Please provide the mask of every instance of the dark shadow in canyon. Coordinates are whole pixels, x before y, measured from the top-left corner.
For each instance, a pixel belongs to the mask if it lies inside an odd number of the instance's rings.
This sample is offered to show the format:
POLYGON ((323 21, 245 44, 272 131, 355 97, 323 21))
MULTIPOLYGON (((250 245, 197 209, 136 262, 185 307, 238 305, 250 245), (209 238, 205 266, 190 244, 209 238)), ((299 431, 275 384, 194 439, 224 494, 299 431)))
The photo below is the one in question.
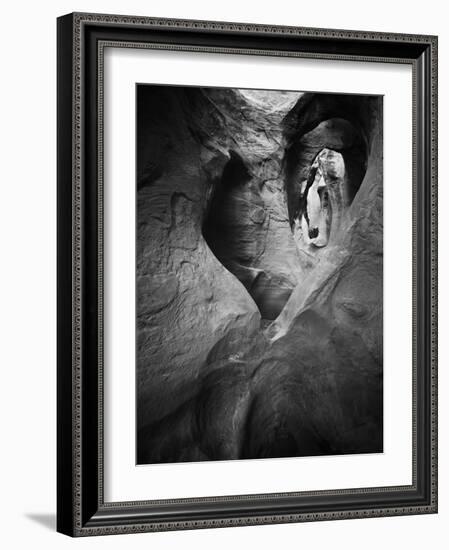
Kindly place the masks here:
POLYGON ((255 302, 264 320, 273 320, 278 316, 289 297, 295 285, 294 275, 288 278, 279 273, 274 275, 265 269, 259 267, 259 260, 265 251, 266 217, 265 206, 253 178, 241 157, 233 151, 229 151, 230 159, 225 166, 221 180, 213 187, 212 194, 203 226, 203 235, 210 248, 219 261, 243 284, 255 302))

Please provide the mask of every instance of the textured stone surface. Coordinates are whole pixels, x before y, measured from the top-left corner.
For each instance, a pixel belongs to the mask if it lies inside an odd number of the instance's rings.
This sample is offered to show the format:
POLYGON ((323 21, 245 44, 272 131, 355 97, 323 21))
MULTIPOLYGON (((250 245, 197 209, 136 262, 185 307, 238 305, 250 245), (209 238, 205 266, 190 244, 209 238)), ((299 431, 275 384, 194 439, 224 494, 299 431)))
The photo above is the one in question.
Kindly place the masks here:
POLYGON ((137 385, 138 463, 146 463, 381 451, 382 445, 382 107, 380 97, 147 86, 138 87, 137 266, 137 385), (310 221, 321 230, 310 235, 310 221))

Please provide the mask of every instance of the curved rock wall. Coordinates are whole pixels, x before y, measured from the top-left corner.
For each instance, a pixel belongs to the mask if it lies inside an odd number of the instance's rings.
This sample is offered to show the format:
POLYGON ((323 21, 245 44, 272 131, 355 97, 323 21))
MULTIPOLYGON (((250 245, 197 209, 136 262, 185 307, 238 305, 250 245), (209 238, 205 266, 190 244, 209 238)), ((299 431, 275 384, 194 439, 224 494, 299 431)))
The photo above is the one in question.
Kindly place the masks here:
POLYGON ((382 103, 378 97, 153 86, 138 86, 137 219, 137 385, 138 463, 147 463, 382 451, 382 103), (321 228, 321 242, 310 231, 310 218, 321 228))

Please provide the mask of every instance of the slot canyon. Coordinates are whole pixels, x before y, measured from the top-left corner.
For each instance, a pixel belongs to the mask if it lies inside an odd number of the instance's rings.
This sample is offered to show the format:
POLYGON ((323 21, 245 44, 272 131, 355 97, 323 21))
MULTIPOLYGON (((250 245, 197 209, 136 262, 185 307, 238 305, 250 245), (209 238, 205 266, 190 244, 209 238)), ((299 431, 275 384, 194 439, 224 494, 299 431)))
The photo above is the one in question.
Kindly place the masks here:
POLYGON ((136 252, 137 464, 383 452, 383 352, 382 348, 383 192, 382 97, 362 95, 142 85, 137 86, 137 195, 136 252))

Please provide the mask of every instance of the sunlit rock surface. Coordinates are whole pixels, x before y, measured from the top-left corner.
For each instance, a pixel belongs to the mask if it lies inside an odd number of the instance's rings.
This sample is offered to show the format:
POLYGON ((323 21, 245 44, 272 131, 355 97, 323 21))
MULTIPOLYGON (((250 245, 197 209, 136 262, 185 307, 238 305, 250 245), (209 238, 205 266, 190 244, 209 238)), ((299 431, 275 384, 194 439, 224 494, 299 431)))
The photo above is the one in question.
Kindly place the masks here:
POLYGON ((382 451, 382 103, 379 97, 152 86, 138 86, 137 267, 137 463, 214 460, 382 451))

